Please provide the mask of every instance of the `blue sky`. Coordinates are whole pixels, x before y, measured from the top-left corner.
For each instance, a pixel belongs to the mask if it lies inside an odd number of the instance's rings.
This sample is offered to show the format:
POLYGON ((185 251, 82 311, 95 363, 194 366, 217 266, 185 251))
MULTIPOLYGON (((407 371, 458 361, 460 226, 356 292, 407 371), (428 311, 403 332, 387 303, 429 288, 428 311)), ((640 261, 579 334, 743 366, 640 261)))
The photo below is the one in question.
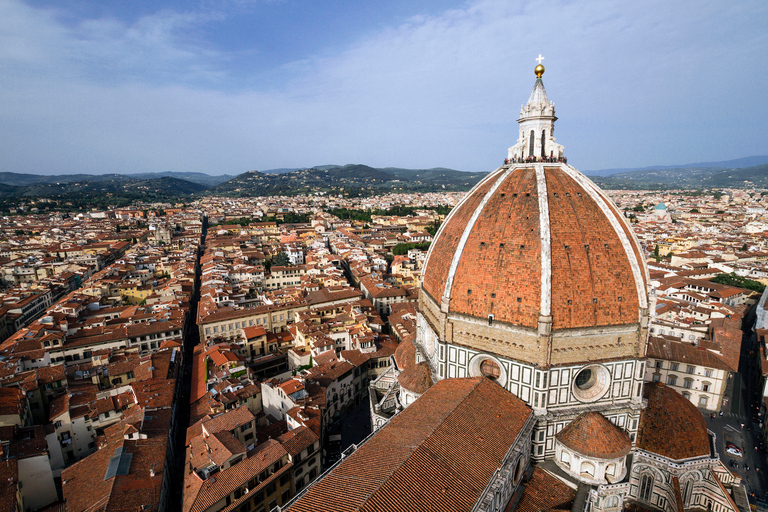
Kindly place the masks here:
POLYGON ((403 1, 192 0, 188 1, 0 0, 0 170, 41 174, 176 171, 236 174, 251 170, 347 163, 414 168, 447 167, 470 171, 489 171, 500 165, 519 134, 516 119, 534 84, 535 56, 544 54, 544 83, 559 115, 555 135, 573 166, 582 170, 680 164, 768 154, 768 1, 547 1, 543 0, 403 1))

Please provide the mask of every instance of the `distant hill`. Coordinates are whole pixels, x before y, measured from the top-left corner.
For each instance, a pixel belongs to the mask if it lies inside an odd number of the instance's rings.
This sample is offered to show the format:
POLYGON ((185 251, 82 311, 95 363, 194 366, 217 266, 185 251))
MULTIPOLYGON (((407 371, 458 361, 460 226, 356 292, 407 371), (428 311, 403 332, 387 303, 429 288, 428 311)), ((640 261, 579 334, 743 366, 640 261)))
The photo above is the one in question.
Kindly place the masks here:
POLYGON ((641 168, 620 168, 582 171, 586 175, 606 176, 652 170, 683 169, 693 168, 696 169, 717 168, 724 169, 738 169, 757 166, 768 163, 768 155, 756 156, 746 157, 730 160, 714 162, 693 163, 689 164, 666 166, 653 166, 641 168))
POLYGON ((0 172, 0 183, 16 186, 24 186, 36 184, 48 184, 52 185, 64 183, 99 181, 147 180, 168 177, 180 179, 208 186, 213 186, 231 179, 233 175, 210 175, 198 172, 180 172, 169 171, 165 172, 138 173, 134 174, 102 174, 98 175, 82 174, 46 175, 26 174, 10 172, 0 172))
POLYGON ((360 164, 351 164, 342 166, 322 166, 274 174, 252 171, 240 175, 211 189, 210 193, 215 194, 245 196, 250 195, 291 195, 320 192, 329 193, 343 193, 357 195, 366 195, 391 191, 408 191, 415 192, 468 190, 488 173, 471 173, 442 168, 434 169, 413 169, 387 168, 379 169, 360 164))
POLYGON ((149 173, 129 174, 123 176, 130 178, 149 179, 153 179, 166 177, 175 178, 211 187, 232 179, 234 175, 211 175, 199 172, 166 171, 168 172, 157 172, 149 173))
POLYGON ((23 200, 38 199, 51 199, 63 207, 78 208, 121 206, 130 205, 133 201, 166 202, 195 197, 209 188, 204 185, 173 177, 163 177, 148 179, 141 179, 119 176, 118 178, 108 177, 104 179, 66 182, 62 181, 48 183, 40 182, 17 186, 5 184, 0 188, 0 208, 4 209, 13 207, 23 200))
MULTIPOLYGON (((361 164, 325 165, 300 169, 281 168, 264 171, 251 171, 237 175, 212 175, 196 172, 158 172, 131 174, 102 174, 43 175, 0 172, 0 210, 5 211, 23 201, 39 198, 52 199, 55 207, 73 208, 124 206, 134 201, 161 202, 190 199, 206 195, 224 195, 241 197, 310 194, 314 193, 341 194, 351 197, 397 192, 467 191, 488 173, 465 172, 447 168, 409 169, 394 167, 376 168, 361 164)), ((709 162, 679 166, 662 166, 628 170, 608 169, 592 172, 591 179, 605 189, 639 189, 768 188, 768 156, 756 156, 720 162, 709 162)))
POLYGON ((692 167, 638 170, 605 176, 590 176, 592 180, 601 187, 607 189, 694 189, 727 188, 768 188, 768 163, 746 168, 720 168, 692 167))

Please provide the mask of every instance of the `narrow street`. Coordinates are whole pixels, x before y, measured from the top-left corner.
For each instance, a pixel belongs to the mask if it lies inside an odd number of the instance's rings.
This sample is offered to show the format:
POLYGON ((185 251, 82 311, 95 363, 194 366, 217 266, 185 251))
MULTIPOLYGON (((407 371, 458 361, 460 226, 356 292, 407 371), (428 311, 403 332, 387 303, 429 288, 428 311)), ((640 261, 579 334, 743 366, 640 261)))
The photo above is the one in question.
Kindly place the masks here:
POLYGON ((197 325, 197 308, 200 296, 200 261, 203 251, 207 229, 207 217, 204 217, 200 245, 198 249, 195 268, 196 272, 194 288, 190 301, 189 310, 183 332, 182 367, 177 378, 176 391, 174 399, 175 415, 175 420, 172 426, 172 430, 169 434, 169 442, 174 443, 172 452, 175 456, 170 472, 170 491, 171 499, 168 505, 168 512, 181 512, 182 506, 184 483, 184 470, 186 455, 186 435, 190 414, 190 406, 189 402, 192 370, 192 362, 194 347, 200 343, 197 325))
POLYGON ((738 373, 733 374, 727 385, 726 394, 729 402, 722 407, 723 416, 717 415, 712 419, 710 413, 703 413, 709 428, 718 436, 716 449, 721 458, 731 471, 743 478, 751 503, 764 507, 768 501, 768 485, 766 452, 759 449, 759 421, 756 416, 757 392, 760 382, 755 353, 758 343, 752 328, 755 320, 752 310, 745 318, 743 328, 744 333, 738 373), (726 453, 726 443, 732 443, 742 450, 743 456, 726 453))

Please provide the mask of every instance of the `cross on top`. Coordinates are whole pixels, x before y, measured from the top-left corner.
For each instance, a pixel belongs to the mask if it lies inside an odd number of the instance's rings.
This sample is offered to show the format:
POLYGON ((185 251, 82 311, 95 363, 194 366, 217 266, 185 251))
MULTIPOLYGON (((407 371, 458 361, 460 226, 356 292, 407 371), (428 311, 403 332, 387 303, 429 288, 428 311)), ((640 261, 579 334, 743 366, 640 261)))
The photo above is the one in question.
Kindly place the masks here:
POLYGON ((541 64, 541 61, 545 59, 544 58, 540 53, 538 57, 538 58, 534 59, 538 61, 538 64, 541 64))

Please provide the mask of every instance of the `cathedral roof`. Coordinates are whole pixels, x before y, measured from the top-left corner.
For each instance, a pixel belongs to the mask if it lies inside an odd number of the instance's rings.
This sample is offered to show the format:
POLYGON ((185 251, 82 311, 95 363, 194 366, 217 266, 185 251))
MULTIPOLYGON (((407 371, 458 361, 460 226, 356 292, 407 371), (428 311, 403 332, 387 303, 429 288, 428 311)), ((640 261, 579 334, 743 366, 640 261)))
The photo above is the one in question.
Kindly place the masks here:
POLYGON ((356 450, 328 473, 316 480, 304 495, 291 505, 290 512, 405 510, 470 511, 521 432, 532 412, 522 401, 488 378, 477 377, 440 380, 416 401, 394 417, 356 450), (495 404, 490 411, 487 404, 495 404))
POLYGON ((626 456, 630 452, 632 445, 628 434, 611 422, 601 414, 597 412, 587 412, 580 415, 555 436, 560 443, 579 454, 589 457, 594 457, 602 459, 615 459, 626 456))
POLYGON ((552 330, 639 323, 647 304, 647 270, 639 243, 614 203, 586 177, 568 165, 560 163, 513 164, 499 168, 482 181, 452 210, 433 242, 424 268, 422 288, 438 305, 447 303, 448 312, 486 319, 492 314, 496 320, 535 329, 541 316, 551 316, 552 330))
POLYGON ((641 415, 638 432, 637 444, 639 448, 675 460, 679 460, 710 455, 710 445, 706 422, 697 408, 687 399, 672 389, 660 383, 645 385, 644 396, 649 403, 641 415))

